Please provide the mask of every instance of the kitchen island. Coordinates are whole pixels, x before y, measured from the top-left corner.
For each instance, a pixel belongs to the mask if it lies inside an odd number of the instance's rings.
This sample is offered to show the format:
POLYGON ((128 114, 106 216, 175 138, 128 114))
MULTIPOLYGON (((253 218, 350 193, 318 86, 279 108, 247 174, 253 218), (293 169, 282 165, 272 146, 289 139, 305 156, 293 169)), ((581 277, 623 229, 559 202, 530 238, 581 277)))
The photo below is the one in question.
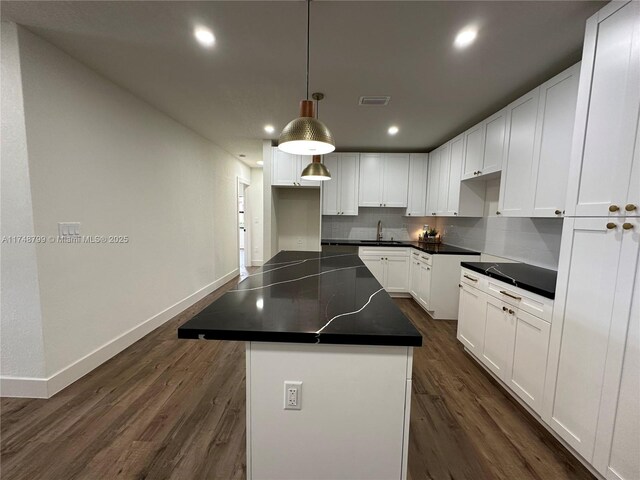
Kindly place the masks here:
POLYGON ((178 338, 246 341, 247 439, 247 479, 406 479, 413 347, 422 345, 422 336, 402 313, 356 254, 325 254, 317 252, 280 252, 262 267, 178 329, 178 338))

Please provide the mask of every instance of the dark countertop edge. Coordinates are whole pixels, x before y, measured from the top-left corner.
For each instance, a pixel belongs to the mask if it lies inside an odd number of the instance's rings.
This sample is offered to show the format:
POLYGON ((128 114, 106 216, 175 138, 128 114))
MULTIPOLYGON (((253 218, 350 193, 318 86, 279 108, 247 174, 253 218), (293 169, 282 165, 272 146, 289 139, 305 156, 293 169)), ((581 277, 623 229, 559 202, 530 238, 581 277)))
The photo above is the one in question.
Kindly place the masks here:
MULTIPOLYGON (((393 346, 418 347, 422 346, 422 335, 385 335, 363 334, 346 334, 334 333, 320 334, 319 340, 315 333, 301 332, 262 332, 246 331, 214 330, 204 334, 203 339, 210 340, 244 341, 259 342, 290 343, 319 344, 393 346)), ((200 339, 196 331, 178 327, 178 339, 200 339)))
POLYGON ((446 244, 432 244, 416 245, 419 241, 400 241, 402 243, 378 245, 368 242, 363 242, 358 240, 340 239, 321 239, 321 245, 338 245, 372 247, 381 247, 385 248, 389 247, 398 248, 414 248, 426 253, 446 255, 467 255, 471 256, 475 255, 480 256, 481 252, 472 251, 464 248, 446 244), (459 251, 436 251, 440 246, 444 246, 444 248, 453 248, 459 251))
MULTIPOLYGON (((460 267, 468 269, 488 277, 501 281, 510 285, 512 284, 511 278, 504 276, 492 271, 488 272, 484 269, 463 261, 460 267)), ((552 300, 555 300, 555 289, 552 291, 545 290, 529 284, 525 281, 516 278, 518 284, 517 287, 529 292, 533 293, 552 300)), ((528 264, 523 265, 532 266, 528 264)), ((542 268, 541 266, 536 268, 542 268)))

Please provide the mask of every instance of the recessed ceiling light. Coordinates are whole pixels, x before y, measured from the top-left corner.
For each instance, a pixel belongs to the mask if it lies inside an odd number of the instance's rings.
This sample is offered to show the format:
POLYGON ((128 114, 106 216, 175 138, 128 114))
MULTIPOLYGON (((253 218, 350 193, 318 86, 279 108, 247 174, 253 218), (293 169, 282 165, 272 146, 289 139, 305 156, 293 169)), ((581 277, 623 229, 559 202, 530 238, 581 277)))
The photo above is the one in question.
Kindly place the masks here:
POLYGON ((202 45, 206 47, 210 47, 214 45, 215 41, 215 37, 211 30, 205 27, 196 27, 194 31, 194 35, 198 42, 202 45))
POLYGON ((260 161, 255 162, 257 163, 257 165, 262 166, 264 162, 260 160, 260 161))
POLYGON ((275 129, 275 127, 271 125, 266 125, 264 128, 265 132, 270 134, 274 133, 275 129))
POLYGON ((397 126, 390 126, 388 130, 389 135, 396 135, 398 133, 399 129, 397 126))
POLYGON ((457 34, 454 42, 454 46, 459 49, 465 48, 472 44, 475 40, 477 36, 477 28, 475 27, 469 26, 464 28, 457 34))

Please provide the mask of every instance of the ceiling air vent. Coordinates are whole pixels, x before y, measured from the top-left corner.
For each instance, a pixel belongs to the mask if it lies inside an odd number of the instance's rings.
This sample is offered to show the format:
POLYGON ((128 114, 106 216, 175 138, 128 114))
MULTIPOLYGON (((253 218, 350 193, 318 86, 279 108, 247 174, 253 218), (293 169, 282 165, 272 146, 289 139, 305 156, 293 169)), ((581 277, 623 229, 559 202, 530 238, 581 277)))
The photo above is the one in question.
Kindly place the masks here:
POLYGON ((361 106, 384 106, 388 105, 391 97, 389 96, 360 96, 358 104, 361 106))

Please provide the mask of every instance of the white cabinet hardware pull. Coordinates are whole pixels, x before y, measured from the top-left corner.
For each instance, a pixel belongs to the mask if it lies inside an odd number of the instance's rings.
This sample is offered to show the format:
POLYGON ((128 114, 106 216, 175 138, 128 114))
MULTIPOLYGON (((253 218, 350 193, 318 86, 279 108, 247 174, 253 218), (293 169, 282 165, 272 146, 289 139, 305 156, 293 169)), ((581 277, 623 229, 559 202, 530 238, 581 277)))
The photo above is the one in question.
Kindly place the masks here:
POLYGON ((634 228, 634 225, 628 222, 625 222, 622 226, 624 230, 630 230, 634 228))
POLYGON ((479 279, 475 278, 469 276, 465 274, 464 277, 465 278, 466 278, 472 281, 477 282, 478 280, 479 279))
POLYGON ((521 300, 522 298, 511 294, 505 291, 501 290, 500 293, 516 300, 521 300))

